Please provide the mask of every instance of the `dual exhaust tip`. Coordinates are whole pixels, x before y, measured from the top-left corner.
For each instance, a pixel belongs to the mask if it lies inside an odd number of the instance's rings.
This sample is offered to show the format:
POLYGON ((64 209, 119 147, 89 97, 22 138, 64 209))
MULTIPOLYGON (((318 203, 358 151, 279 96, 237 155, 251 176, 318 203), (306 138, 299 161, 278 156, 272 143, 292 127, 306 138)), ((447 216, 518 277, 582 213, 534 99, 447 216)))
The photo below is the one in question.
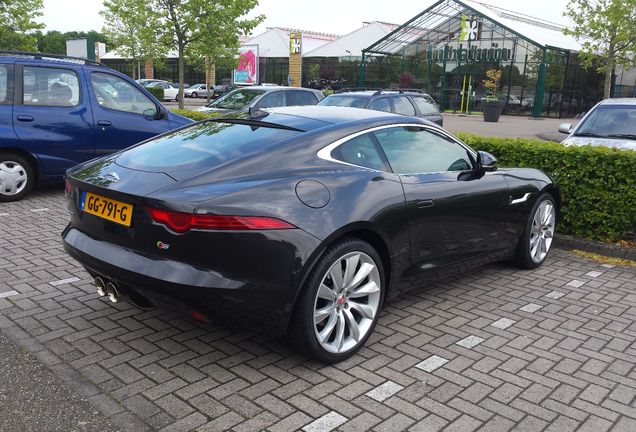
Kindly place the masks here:
POLYGON ((120 302, 120 303, 129 301, 131 299, 126 295, 125 295, 122 289, 117 287, 112 281, 106 280, 99 276, 97 276, 94 281, 97 292, 101 296, 108 296, 111 302, 116 303, 120 302))

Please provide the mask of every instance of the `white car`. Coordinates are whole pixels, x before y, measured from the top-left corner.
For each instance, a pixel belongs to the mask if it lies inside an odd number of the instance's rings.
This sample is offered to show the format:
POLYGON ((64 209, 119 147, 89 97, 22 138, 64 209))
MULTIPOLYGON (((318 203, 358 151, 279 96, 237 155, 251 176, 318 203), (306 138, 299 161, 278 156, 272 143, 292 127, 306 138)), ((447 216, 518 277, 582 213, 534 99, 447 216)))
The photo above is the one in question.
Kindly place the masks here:
POLYGON ((169 83, 164 81, 165 82, 154 82, 147 85, 148 88, 153 87, 158 87, 164 89, 164 101, 178 101, 178 95, 179 89, 172 87, 169 83))
POLYGON ((194 98, 203 97, 207 97, 208 93, 207 86, 206 84, 196 84, 184 90, 184 97, 190 97, 194 98))
POLYGON ((636 98, 610 98, 600 102, 592 108, 574 128, 570 123, 560 124, 558 131, 569 135, 562 143, 568 145, 583 146, 589 144, 596 146, 605 146, 636 150, 636 98))

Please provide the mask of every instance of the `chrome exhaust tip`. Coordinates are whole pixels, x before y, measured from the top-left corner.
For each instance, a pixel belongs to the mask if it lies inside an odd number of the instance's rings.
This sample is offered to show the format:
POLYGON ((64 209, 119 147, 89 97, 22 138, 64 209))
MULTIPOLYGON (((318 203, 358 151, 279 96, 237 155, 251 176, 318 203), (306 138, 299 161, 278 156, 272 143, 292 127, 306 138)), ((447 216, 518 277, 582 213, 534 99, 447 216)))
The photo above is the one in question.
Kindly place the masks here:
POLYGON ((94 281, 96 289, 98 294, 103 297, 107 294, 106 289, 106 283, 102 278, 98 276, 99 277, 95 277, 94 281))
POLYGON ((106 292, 110 299, 112 303, 122 302, 126 302, 130 300, 128 296, 125 295, 122 291, 117 289, 117 288, 112 282, 108 282, 106 286, 106 292))

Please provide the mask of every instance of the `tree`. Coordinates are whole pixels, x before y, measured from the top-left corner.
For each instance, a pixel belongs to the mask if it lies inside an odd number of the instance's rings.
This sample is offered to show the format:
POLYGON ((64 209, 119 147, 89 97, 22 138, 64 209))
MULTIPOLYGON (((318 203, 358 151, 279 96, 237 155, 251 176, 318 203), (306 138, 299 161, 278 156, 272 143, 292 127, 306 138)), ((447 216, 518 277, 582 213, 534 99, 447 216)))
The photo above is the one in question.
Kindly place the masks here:
POLYGON ((0 0, 0 49, 6 49, 26 51, 37 51, 35 44, 36 42, 36 37, 28 33, 35 30, 44 28, 44 24, 35 23, 34 19, 44 14, 39 10, 43 8, 43 0, 0 0))
POLYGON ((636 67, 636 59, 633 55, 636 50, 636 24, 634 20, 636 13, 636 0, 570 0, 566 10, 563 15, 569 17, 574 23, 574 29, 564 29, 564 34, 573 36, 582 43, 582 49, 579 55, 584 59, 584 64, 590 66, 594 60, 599 57, 603 60, 603 65, 597 68, 599 72, 605 74, 604 98, 610 97, 611 75, 616 65, 620 65, 626 68, 636 67))
MULTIPOLYGON (((247 33, 265 19, 262 15, 250 20, 240 18, 246 14, 258 4, 258 0, 128 0, 144 4, 152 16, 145 24, 149 31, 143 33, 142 42, 148 44, 158 42, 163 45, 165 54, 171 49, 178 51, 179 83, 179 96, 183 95, 184 71, 185 59, 200 56, 202 46, 212 47, 213 43, 222 44, 231 36, 238 40, 239 33, 247 33)), ((184 108, 183 97, 179 97, 179 109, 184 108)), ((214 59, 217 53, 211 53, 210 58, 214 59)))
MULTIPOLYGON (((143 1, 129 0, 106 0, 103 5, 106 9, 99 12, 104 17, 106 24, 103 29, 104 33, 116 48, 119 54, 132 60, 132 78, 136 79, 136 67, 139 62, 145 64, 147 60, 160 54, 161 50, 154 38, 148 23, 156 18, 143 1)), ((137 75, 140 77, 140 70, 137 75)))
POLYGON ((66 39, 84 38, 91 37, 97 42, 106 42, 105 34, 96 32, 97 31, 81 32, 74 31, 63 33, 56 31, 47 31, 45 35, 41 30, 38 30, 32 34, 37 40, 36 44, 38 52, 65 55, 66 53, 66 39))

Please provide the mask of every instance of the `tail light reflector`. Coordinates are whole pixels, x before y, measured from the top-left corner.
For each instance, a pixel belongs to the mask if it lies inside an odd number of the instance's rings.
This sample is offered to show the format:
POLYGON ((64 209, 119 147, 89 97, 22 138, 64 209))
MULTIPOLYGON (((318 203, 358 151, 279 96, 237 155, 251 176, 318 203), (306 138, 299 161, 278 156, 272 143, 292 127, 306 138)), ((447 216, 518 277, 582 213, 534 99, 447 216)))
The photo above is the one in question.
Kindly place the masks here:
POLYGON ((252 216, 241 216, 209 215, 185 213, 147 207, 147 211, 155 222, 165 225, 170 229, 178 233, 184 233, 192 229, 223 230, 266 230, 289 229, 295 229, 295 226, 276 218, 252 216))

